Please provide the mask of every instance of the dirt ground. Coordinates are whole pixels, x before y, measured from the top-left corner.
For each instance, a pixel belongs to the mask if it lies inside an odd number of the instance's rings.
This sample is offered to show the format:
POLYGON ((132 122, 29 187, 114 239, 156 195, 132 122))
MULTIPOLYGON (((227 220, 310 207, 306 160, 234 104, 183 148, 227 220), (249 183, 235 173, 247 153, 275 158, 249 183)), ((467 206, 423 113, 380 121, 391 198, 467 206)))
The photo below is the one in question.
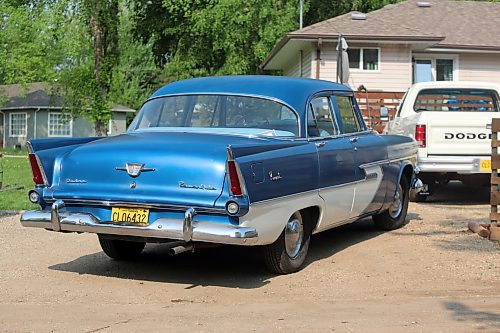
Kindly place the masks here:
POLYGON ((399 230, 383 233, 375 230, 369 219, 313 236, 307 266, 302 271, 292 275, 278 276, 267 273, 255 251, 231 247, 203 250, 192 254, 169 257, 165 245, 148 245, 140 261, 119 263, 108 258, 101 252, 95 235, 60 234, 38 229, 21 228, 18 215, 0 218, 0 332, 7 332, 500 332, 500 246, 467 231, 468 220, 488 221, 488 190, 476 190, 453 184, 430 202, 409 205, 408 225, 399 230))

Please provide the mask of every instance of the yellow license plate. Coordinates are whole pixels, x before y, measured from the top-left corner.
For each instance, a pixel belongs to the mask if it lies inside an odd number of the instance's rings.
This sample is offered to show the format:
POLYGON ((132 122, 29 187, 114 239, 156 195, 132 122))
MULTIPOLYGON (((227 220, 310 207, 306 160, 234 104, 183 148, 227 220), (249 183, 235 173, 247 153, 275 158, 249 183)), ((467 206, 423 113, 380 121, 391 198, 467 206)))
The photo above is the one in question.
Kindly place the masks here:
POLYGON ((112 207, 111 220, 114 222, 125 222, 141 224, 147 224, 149 215, 149 209, 133 208, 128 208, 112 207))
POLYGON ((491 172, 491 160, 480 160, 480 171, 484 171, 491 172))

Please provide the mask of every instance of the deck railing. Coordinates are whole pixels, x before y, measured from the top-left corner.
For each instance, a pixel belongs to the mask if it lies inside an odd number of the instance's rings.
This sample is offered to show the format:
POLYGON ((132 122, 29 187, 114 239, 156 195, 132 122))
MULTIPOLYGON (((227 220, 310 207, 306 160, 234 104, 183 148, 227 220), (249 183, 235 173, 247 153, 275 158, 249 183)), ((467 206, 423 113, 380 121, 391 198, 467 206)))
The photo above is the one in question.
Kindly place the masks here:
POLYGON ((355 95, 367 126, 375 130, 380 133, 382 132, 386 124, 389 120, 393 119, 396 114, 398 106, 405 92, 391 92, 369 91, 368 92, 362 91, 356 91, 355 95), (381 115, 380 111, 381 107, 387 108, 387 116, 381 115))

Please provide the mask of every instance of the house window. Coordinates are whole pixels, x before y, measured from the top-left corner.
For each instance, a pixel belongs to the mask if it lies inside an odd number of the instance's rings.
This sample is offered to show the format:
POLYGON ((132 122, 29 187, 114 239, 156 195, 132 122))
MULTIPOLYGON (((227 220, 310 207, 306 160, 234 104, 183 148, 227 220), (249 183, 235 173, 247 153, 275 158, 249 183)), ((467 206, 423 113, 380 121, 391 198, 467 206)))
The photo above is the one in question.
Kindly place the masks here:
POLYGON ((19 113, 10 113, 9 116, 10 131, 9 136, 12 137, 26 137, 27 135, 27 114, 26 112, 23 112, 19 113))
POLYGON ((72 137, 72 119, 69 114, 57 113, 48 113, 48 137, 72 137))
POLYGON ((349 59, 349 68, 353 69, 370 70, 378 70, 380 66, 379 67, 380 59, 380 48, 360 48, 358 49, 354 48, 352 49, 350 48, 347 50, 349 59))
POLYGON ((453 60, 449 59, 436 59, 436 81, 453 81, 453 60))
POLYGON ((417 57, 415 57, 413 61, 413 83, 436 81, 451 81, 458 80, 457 75, 458 74, 455 70, 458 57, 449 55, 445 57, 442 56, 422 55, 417 57))

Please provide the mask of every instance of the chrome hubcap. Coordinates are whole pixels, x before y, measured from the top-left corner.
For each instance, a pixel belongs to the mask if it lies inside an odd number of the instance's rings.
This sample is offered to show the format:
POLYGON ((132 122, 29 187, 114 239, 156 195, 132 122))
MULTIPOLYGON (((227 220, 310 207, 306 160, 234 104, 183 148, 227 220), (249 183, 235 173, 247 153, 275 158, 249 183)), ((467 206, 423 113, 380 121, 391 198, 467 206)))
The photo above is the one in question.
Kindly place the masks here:
POLYGON ((287 223, 285 230, 285 248, 288 255, 292 259, 296 257, 299 253, 302 245, 303 239, 303 227, 300 215, 294 214, 287 223))
POLYGON ((400 184, 399 184, 396 191, 393 202, 391 204, 388 210, 390 216, 395 219, 398 218, 403 208, 403 200, 402 202, 403 196, 403 190, 400 184))

